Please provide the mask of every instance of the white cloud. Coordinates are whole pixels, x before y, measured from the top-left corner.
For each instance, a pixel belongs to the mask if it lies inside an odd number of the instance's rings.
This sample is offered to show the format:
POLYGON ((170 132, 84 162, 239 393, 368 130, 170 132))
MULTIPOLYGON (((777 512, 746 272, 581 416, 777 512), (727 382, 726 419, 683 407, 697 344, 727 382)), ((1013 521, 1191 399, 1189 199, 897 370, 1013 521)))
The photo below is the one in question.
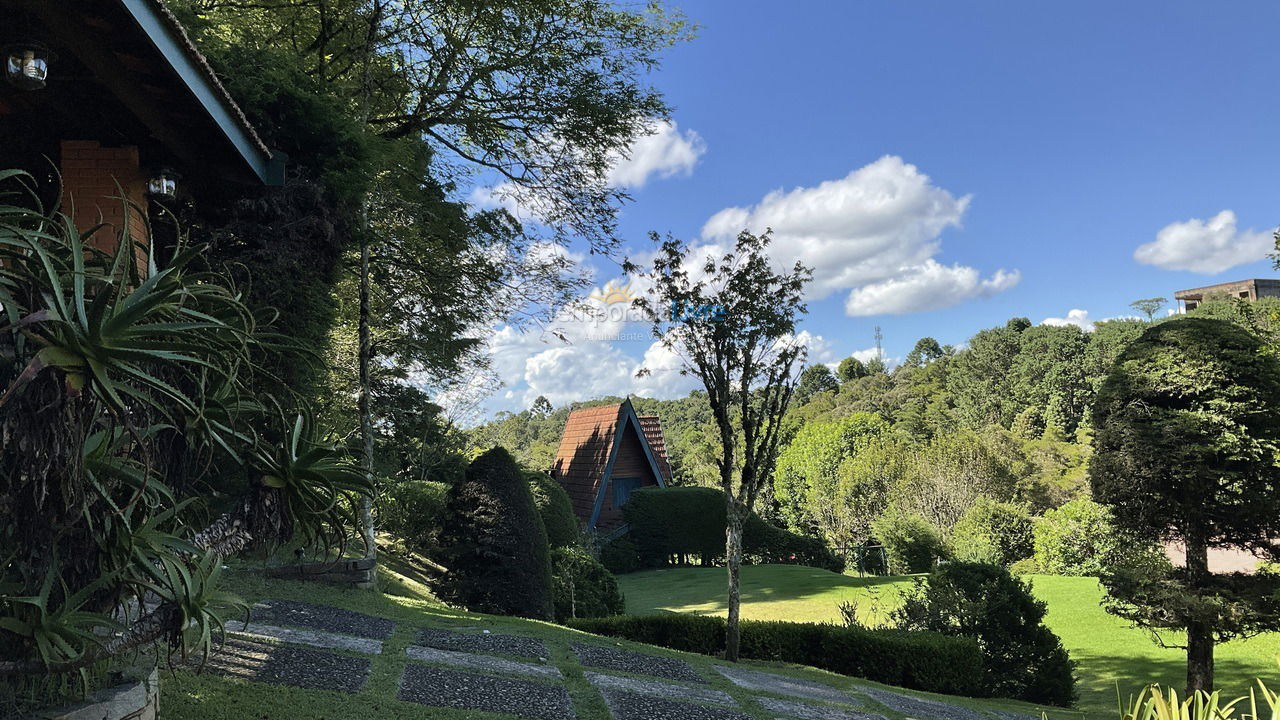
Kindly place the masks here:
POLYGON ((652 133, 638 138, 625 152, 620 154, 607 176, 607 182, 615 188, 641 188, 652 177, 667 178, 680 174, 689 175, 700 158, 706 151, 705 143, 696 131, 688 130, 681 133, 676 122, 661 121, 653 124, 652 133))
POLYGON ((1169 224, 1158 232, 1155 241, 1141 245, 1134 251, 1134 259, 1140 263, 1151 265, 1167 270, 1186 270, 1206 274, 1216 274, 1235 266, 1263 259, 1274 248, 1271 234, 1267 232, 1238 231, 1236 214, 1230 210, 1224 210, 1208 220, 1194 219, 1169 224))
POLYGON ((946 308, 973 298, 985 298, 1009 289, 1020 281, 1020 273, 1016 270, 1009 272, 999 270, 989 278, 983 280, 975 268, 960 265, 946 266, 929 259, 920 265, 909 268, 899 276, 853 289, 845 302, 846 314, 853 316, 866 316, 884 314, 902 314, 946 308))
POLYGON ((932 183, 929 177, 898 156, 886 156, 839 179, 786 191, 772 191, 754 206, 725 208, 711 217, 702 228, 703 239, 723 248, 744 228, 756 233, 770 227, 774 230, 771 254, 784 266, 799 261, 814 269, 814 280, 808 291, 814 300, 848 289, 846 308, 849 315, 897 314, 944 308, 974 297, 984 297, 1008 289, 1019 281, 1019 272, 1000 270, 984 280, 975 268, 959 265, 943 266, 934 258, 940 250, 940 235, 947 227, 959 227, 971 197, 957 197, 932 183))
POLYGON ((1043 319, 1041 324, 1053 326, 1066 326, 1073 325, 1078 327, 1085 332, 1092 332, 1094 328, 1094 322, 1090 320, 1088 311, 1081 309, 1070 309, 1065 318, 1060 318, 1052 317, 1043 319))

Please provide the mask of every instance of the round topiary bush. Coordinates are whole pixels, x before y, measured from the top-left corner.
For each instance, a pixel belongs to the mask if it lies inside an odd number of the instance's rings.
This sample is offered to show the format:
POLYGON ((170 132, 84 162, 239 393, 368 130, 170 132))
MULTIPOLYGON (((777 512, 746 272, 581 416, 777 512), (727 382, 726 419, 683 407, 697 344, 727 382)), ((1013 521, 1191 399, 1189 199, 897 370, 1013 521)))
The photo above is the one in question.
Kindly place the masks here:
POLYGON ((892 508, 878 518, 872 525, 873 534, 882 544, 888 556, 890 571, 894 574, 903 574, 929 572, 933 569, 939 559, 947 557, 947 550, 940 533, 929 522, 919 515, 892 508))
POLYGON ((622 614, 625 609, 624 599, 613 574, 584 548, 577 546, 555 548, 551 551, 555 620, 561 624, 575 618, 595 618, 622 614))
POLYGON ((552 549, 577 544, 581 535, 578 521, 567 493, 557 481, 546 473, 530 472, 526 475, 534 502, 545 528, 548 542, 552 549))
POLYGON ((1029 585, 1016 578, 1005 567, 984 563, 952 562, 940 567, 906 594, 903 605, 893 614, 897 624, 906 630, 925 630, 973 638, 978 642, 984 658, 984 690, 987 695, 1014 698, 1068 707, 1075 699, 1074 665, 1060 641, 1043 623, 1047 604, 1034 598, 1029 585))
POLYGON ((949 543, 952 556, 959 560, 974 562, 988 562, 1008 566, 1033 554, 1033 523, 1027 510, 1018 504, 999 502, 984 496, 979 498, 961 517, 953 527, 949 543))
POLYGON ((505 449, 495 448, 475 459, 467 469, 463 480, 450 490, 445 521, 441 534, 441 562, 448 570, 438 588, 441 597, 475 611, 547 619, 552 617, 550 562, 546 533, 533 501, 525 474, 505 449))

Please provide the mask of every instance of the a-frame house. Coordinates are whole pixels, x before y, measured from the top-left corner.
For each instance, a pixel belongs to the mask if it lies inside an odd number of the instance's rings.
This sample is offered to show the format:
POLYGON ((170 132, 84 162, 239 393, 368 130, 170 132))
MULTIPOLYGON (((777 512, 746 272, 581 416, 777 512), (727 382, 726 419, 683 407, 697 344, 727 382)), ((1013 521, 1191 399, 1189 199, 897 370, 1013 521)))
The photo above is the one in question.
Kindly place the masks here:
POLYGON ((585 528, 608 535, 622 532, 625 528, 621 509, 635 489, 651 486, 665 487, 672 478, 660 421, 657 416, 638 416, 630 400, 621 403, 574 410, 568 417, 551 474, 563 486, 570 498, 576 515, 585 528))

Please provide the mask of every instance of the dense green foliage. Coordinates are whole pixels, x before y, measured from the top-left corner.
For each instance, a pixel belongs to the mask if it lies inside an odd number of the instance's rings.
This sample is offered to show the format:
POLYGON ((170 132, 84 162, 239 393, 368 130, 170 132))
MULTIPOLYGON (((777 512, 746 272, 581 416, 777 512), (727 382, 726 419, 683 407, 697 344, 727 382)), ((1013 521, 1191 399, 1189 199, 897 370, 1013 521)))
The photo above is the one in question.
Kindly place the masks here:
POLYGON ((919 515, 895 509, 877 518, 872 529, 875 535, 885 549, 889 560, 889 569, 892 574, 904 574, 930 572, 938 561, 947 557, 947 548, 940 534, 929 522, 919 515))
POLYGON ((949 543, 951 556, 958 560, 973 562, 987 562, 1006 566, 1033 555, 1033 522, 1025 507, 1011 503, 1002 503, 983 496, 966 511, 953 528, 949 543))
MULTIPOLYGON (((799 664, 898 686, 943 693, 981 696, 983 685, 982 655, 972 639, 946 636, 937 633, 849 628, 828 624, 745 621, 741 625, 741 657, 799 664)), ((658 615, 654 616, 627 616, 570 622, 571 627, 593 633, 709 655, 722 651, 726 624, 724 618, 693 615, 658 615)))
POLYGON ((1153 326, 1123 352, 1102 387, 1095 410, 1097 451, 1089 472, 1095 498, 1108 507, 1120 537, 1142 545, 1178 541, 1187 549, 1185 567, 1174 568, 1110 561, 1102 578, 1112 599, 1108 609, 1136 623, 1154 629, 1182 629, 1187 632, 1188 689, 1210 689, 1213 685, 1213 643, 1280 628, 1280 580, 1268 575, 1232 575, 1211 573, 1207 557, 1210 548, 1245 549, 1280 558, 1280 495, 1277 491, 1276 469, 1280 453, 1280 361, 1256 331, 1220 319, 1182 318, 1153 326))
POLYGON ((556 622, 563 623, 575 618, 591 618, 618 615, 624 611, 625 603, 615 576, 587 550, 579 546, 555 547, 551 552, 551 559, 554 617, 556 622))
POLYGON ((449 484, 424 480, 408 480, 385 487, 378 499, 379 524, 386 532, 403 540, 411 546, 423 550, 430 548, 436 543, 445 516, 449 484))
POLYGON ((1104 507, 1082 496, 1048 512, 1036 521, 1033 534, 1035 567, 1040 571, 1053 574, 1097 577, 1102 573, 1110 558, 1120 552, 1126 541, 1116 536, 1111 520, 1111 513, 1104 507))
POLYGON ((580 524, 574 513, 570 499, 561 485, 547 474, 542 472, 527 472, 526 476, 534 502, 545 529, 549 547, 558 548, 575 544, 581 539, 580 524))
MULTIPOLYGON (((634 492, 623 511, 631 530, 625 538, 635 548, 638 567, 652 567, 686 561, 695 556, 704 565, 722 562, 725 554, 726 509, 724 494, 716 489, 696 487, 677 488, 645 488, 634 492)), ((753 513, 744 524, 743 553, 748 562, 810 565, 840 571, 845 564, 817 539, 803 536, 770 525, 753 513)), ((619 563, 618 559, 611 557, 610 563, 619 563)))
POLYGON ((906 630, 926 630, 976 639, 983 655, 984 687, 987 694, 1063 706, 1071 705, 1075 698, 1073 665, 1059 639, 1043 623, 1047 605, 1032 596, 1030 587, 1001 566, 987 563, 951 562, 931 573, 927 580, 918 581, 894 615, 897 625, 906 630))
POLYGON ((0 713, 8 715, 15 690, 34 697, 63 685, 67 673, 97 668, 157 641, 167 650, 207 649, 221 626, 220 616, 238 603, 217 588, 223 559, 251 548, 272 549, 286 540, 324 552, 348 538, 353 498, 370 491, 365 479, 293 399, 250 390, 268 372, 258 361, 267 343, 265 329, 225 278, 194 267, 202 248, 180 243, 163 255, 135 242, 136 227, 77 229, 69 217, 40 208, 36 189, 24 172, 4 171, 0 209, 0 394, 0 504, 6 520, 0 547, 0 713), (119 613, 126 602, 146 596, 153 606, 129 619, 119 613), (217 500, 210 487, 228 493, 217 500))
POLYGON ((476 611, 544 619, 552 618, 551 575, 547 537, 533 500, 525 474, 503 448, 494 448, 474 460, 467 469, 464 479, 450 489, 444 526, 441 533, 440 562, 448 569, 439 587, 441 597, 476 611))

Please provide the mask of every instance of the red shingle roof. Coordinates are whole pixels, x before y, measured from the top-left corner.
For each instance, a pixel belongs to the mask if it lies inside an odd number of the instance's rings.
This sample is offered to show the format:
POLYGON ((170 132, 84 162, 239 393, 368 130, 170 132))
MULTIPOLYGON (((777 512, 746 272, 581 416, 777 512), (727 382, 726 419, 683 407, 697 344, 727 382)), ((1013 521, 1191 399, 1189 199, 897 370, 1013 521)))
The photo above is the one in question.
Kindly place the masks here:
POLYGON ((551 473, 565 489, 579 518, 589 518, 592 512, 599 483, 606 467, 622 412, 622 403, 575 410, 569 414, 551 473))
POLYGON ((663 431, 659 415, 646 415, 639 418, 642 431, 654 455, 660 471, 663 477, 663 481, 668 483, 673 479, 666 450, 663 431))

